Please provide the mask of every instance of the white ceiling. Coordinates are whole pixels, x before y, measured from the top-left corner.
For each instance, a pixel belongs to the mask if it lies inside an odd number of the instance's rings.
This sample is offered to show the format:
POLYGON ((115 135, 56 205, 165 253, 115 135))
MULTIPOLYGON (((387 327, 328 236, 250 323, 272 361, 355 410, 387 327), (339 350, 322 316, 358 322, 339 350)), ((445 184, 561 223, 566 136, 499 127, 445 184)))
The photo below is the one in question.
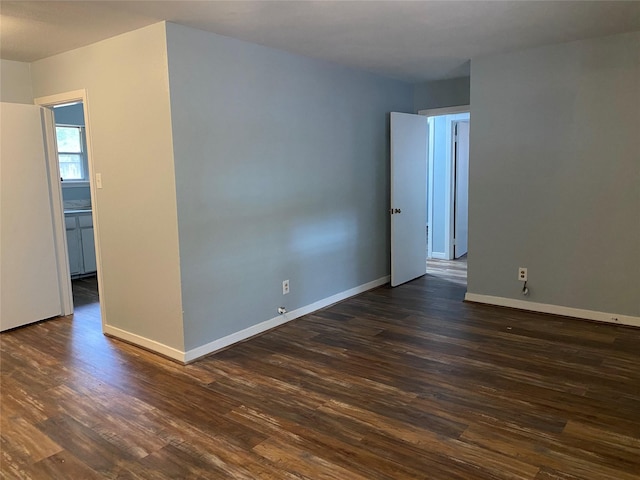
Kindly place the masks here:
POLYGON ((399 1, 268 1, 24 1, 2 1, 0 5, 0 58, 29 62, 79 47, 160 21, 165 20, 308 56, 327 60, 412 82, 469 75, 469 60, 476 57, 549 44, 640 30, 640 1, 399 1))

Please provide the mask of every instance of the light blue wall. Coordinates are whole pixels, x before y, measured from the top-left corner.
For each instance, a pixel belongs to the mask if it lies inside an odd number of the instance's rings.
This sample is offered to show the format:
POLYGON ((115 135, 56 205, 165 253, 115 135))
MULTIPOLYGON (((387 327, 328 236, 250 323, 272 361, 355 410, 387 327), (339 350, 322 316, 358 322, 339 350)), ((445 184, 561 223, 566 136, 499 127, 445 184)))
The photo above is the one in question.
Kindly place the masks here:
POLYGON ((56 124, 83 126, 85 125, 83 107, 82 103, 77 103, 77 104, 54 108, 54 116, 56 124))
POLYGON ((473 108, 470 149, 469 267, 468 292, 602 312, 640 316, 640 56, 640 32, 626 34, 544 47, 473 60, 471 91, 473 108), (528 268, 529 297, 522 297, 516 271, 520 266, 528 268))
POLYGON ((414 85, 414 111, 417 112, 421 110, 447 107, 451 106, 468 105, 470 102, 470 76, 450 79, 424 82, 414 85))
POLYGON ((86 186, 69 186, 64 184, 67 182, 63 182, 62 187, 62 191, 63 201, 80 200, 90 200, 90 187, 86 186))
POLYGON ((186 350, 191 349, 275 317, 281 304, 291 311, 389 274, 389 111, 412 112, 413 86, 350 69, 170 23, 167 28, 169 70, 177 194, 179 235, 186 350), (292 292, 283 297, 281 283, 289 278, 292 292))
MULTIPOLYGON (((83 107, 82 103, 78 103, 78 104, 55 108, 53 110, 56 124, 80 126, 85 126, 83 107)), ((62 189, 63 201, 78 200, 90 200, 90 190, 89 186, 70 186, 64 182, 62 184, 62 189)))

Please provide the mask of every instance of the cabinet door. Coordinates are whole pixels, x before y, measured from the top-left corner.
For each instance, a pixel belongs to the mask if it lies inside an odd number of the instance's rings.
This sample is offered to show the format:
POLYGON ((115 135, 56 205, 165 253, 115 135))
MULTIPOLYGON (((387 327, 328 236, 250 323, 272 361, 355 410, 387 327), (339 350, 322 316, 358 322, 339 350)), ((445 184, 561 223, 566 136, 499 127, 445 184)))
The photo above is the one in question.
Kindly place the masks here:
MULTIPOLYGON (((78 228, 69 229, 67 228, 66 232, 69 261, 70 274, 74 275, 82 273, 82 250, 80 242, 80 232, 78 228)), ((74 223, 75 221, 75 217, 73 217, 74 223)))
POLYGON ((84 273, 91 273, 96 271, 96 257, 95 253, 94 230, 93 228, 80 228, 82 244, 82 250, 84 266, 84 273))

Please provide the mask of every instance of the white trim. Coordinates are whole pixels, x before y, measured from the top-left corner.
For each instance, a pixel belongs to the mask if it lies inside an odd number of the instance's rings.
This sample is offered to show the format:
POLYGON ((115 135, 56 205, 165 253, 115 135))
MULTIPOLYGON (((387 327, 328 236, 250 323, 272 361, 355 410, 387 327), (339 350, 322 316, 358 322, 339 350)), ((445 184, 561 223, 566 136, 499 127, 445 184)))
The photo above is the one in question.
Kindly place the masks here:
POLYGON ((432 116, 437 116, 453 114, 470 112, 470 105, 465 105, 446 107, 431 109, 419 110, 418 113, 419 115, 432 116))
POLYGON ((380 286, 389 282, 391 276, 386 276, 318 301, 311 304, 286 313, 247 328, 185 352, 184 357, 184 363, 190 362, 224 348, 247 339, 293 320, 321 309, 338 302, 380 286))
POLYGON ((470 293, 465 293, 465 301, 494 305, 544 313, 597 321, 609 323, 640 327, 640 317, 588 310, 549 304, 546 304, 515 299, 470 293))
MULTIPOLYGON (((40 97, 34 98, 34 103, 38 105, 47 107, 57 105, 66 105, 72 102, 76 103, 81 101, 84 102, 86 92, 84 89, 80 89, 64 93, 40 97)), ((86 118, 85 121, 86 124, 86 118)))
POLYGON ((439 252, 432 252, 431 254, 431 258, 437 259, 441 259, 446 260, 448 259, 445 253, 439 252))
MULTIPOLYGON (((82 102, 83 106, 85 136, 87 160, 89 171, 89 183, 92 207, 97 272, 99 296, 101 305, 101 320, 103 333, 106 333, 107 319, 107 311, 103 288, 104 284, 102 273, 101 248, 99 230, 100 225, 99 218, 99 205, 95 185, 95 172, 94 157, 92 148, 88 92, 84 89, 35 98, 34 104, 44 107, 53 107, 54 105, 67 104, 71 102, 82 102)), ((66 232, 64 228, 64 212, 57 220, 62 226, 62 245, 58 244, 58 248, 66 250, 64 254, 67 258, 66 232)), ((71 281, 61 283, 61 298, 68 298, 72 300, 71 281)), ((61 182, 56 181, 56 188, 60 190, 60 210, 62 210, 61 182)), ((54 214, 58 217, 57 207, 54 214)), ((55 156, 57 165, 57 152, 55 156)), ((62 255, 58 250, 58 256, 62 255)), ((68 271, 68 259, 66 268, 68 271)))
POLYGON ((147 338, 106 324, 103 328, 103 333, 112 337, 123 340, 135 345, 160 354, 183 363, 185 355, 182 351, 147 338))

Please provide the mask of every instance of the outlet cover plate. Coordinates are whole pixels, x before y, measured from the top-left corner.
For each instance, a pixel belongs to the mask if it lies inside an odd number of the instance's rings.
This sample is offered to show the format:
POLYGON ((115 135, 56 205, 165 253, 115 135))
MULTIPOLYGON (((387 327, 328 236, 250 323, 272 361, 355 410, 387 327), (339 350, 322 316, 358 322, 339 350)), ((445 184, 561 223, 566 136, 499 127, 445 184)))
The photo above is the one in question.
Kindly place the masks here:
POLYGON ((519 267, 518 272, 518 280, 521 281, 527 281, 527 268, 525 267, 519 267))

